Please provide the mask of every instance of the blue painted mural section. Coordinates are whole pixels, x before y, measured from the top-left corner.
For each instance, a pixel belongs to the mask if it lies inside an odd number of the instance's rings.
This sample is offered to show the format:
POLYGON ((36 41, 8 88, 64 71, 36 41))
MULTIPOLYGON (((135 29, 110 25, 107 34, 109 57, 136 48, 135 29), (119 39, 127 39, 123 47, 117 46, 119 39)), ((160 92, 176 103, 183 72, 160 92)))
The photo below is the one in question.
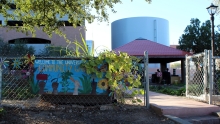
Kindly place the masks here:
POLYGON ((81 62, 82 64, 82 60, 54 60, 50 59, 52 60, 35 60, 34 63, 34 67, 36 70, 34 73, 34 82, 38 84, 40 89, 39 94, 46 94, 44 93, 53 94, 64 94, 83 95, 89 94, 96 95, 107 94, 107 87, 108 89, 107 79, 103 79, 93 78, 89 75, 87 75, 80 67, 81 62))

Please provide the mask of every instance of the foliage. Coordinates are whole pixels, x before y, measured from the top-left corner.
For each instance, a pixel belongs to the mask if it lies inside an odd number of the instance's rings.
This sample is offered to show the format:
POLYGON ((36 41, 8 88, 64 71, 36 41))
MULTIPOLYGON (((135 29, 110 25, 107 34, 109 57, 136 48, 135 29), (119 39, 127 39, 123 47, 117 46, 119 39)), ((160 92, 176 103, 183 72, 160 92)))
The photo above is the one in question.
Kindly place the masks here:
POLYGON ((92 89, 91 84, 91 80, 92 82, 91 78, 85 75, 82 75, 82 77, 79 77, 79 78, 82 83, 83 89, 79 89, 79 92, 82 94, 87 94, 91 93, 92 89))
MULTIPOLYGON (((111 91, 113 91, 108 95, 115 95, 120 101, 124 101, 122 100, 123 98, 124 87, 125 85, 128 90, 132 90, 134 87, 138 87, 142 84, 140 82, 140 78, 141 78, 139 74, 134 74, 130 73, 133 71, 134 72, 138 70, 138 66, 137 65, 133 65, 134 61, 139 61, 137 58, 127 55, 127 53, 123 53, 119 52, 117 55, 114 51, 105 51, 101 53, 100 53, 98 57, 89 57, 85 59, 83 59, 81 66, 84 70, 85 68, 86 73, 93 77, 97 76, 99 78, 106 78, 108 82, 111 91), (126 78, 126 83, 125 81, 126 78)), ((141 91, 137 90, 133 90, 132 96, 136 96, 135 95, 140 93, 141 91)))
MULTIPOLYGON (((104 21, 108 21, 108 13, 107 9, 110 8, 112 12, 116 12, 114 9, 114 5, 122 3, 122 1, 120 0, 64 0, 1 0, 0 3, 0 8, 1 6, 0 12, 2 16, 6 19, 5 21, 11 20, 15 20, 18 21, 22 20, 23 26, 16 27, 16 30, 21 31, 26 33, 30 32, 35 35, 35 28, 36 26, 39 30, 41 25, 42 26, 44 27, 41 27, 43 31, 49 35, 50 35, 54 32, 57 34, 63 35, 60 27, 65 25, 66 24, 62 21, 62 19, 67 17, 68 18, 68 22, 74 26, 75 27, 78 25, 85 25, 85 20, 90 23, 94 22, 96 18, 99 22, 104 21), (16 9, 13 11, 7 12, 12 9, 10 8, 13 4, 16 5, 16 9)), ((152 1, 150 0, 144 0, 150 3, 152 1)))
POLYGON ((149 87, 150 91, 158 92, 161 93, 170 95, 183 96, 184 96, 186 91, 185 86, 179 88, 177 87, 162 86, 158 85, 160 86, 151 86, 149 87))
POLYGON ((195 96, 199 96, 203 94, 203 88, 204 90, 203 86, 204 88, 203 84, 201 87, 201 84, 192 84, 188 85, 188 90, 187 88, 188 94, 190 94, 195 96))
POLYGON ((50 45, 47 46, 41 51, 40 56, 50 56, 54 57, 57 56, 74 57, 78 57, 93 56, 94 52, 94 51, 90 54, 88 50, 88 48, 86 42, 83 37, 81 33, 80 36, 81 34, 81 41, 83 42, 79 42, 76 40, 72 42, 68 40, 67 41, 69 44, 65 47, 50 45), (69 46, 71 45, 71 44, 77 46, 74 48, 69 46))
POLYGON ((17 53, 17 55, 22 56, 23 56, 29 53, 30 54, 34 54, 35 52, 35 50, 33 46, 30 46, 28 47, 25 40, 16 40, 14 44, 12 44, 12 49, 10 49, 14 52, 12 53, 17 53))
POLYGON ((181 68, 181 63, 179 62, 174 62, 170 64, 170 68, 181 68))
POLYGON ((4 41, 1 37, 0 40, 0 55, 3 56, 8 55, 9 54, 11 49, 13 48, 11 48, 12 46, 11 45, 5 42, 4 41))
POLYGON ((43 56, 54 56, 52 57, 61 56, 66 56, 69 51, 70 53, 70 50, 65 48, 65 47, 50 45, 46 46, 41 52, 40 55, 43 56))
MULTIPOLYGON (((199 19, 194 19, 193 17, 190 21, 190 25, 188 25, 184 31, 184 33, 179 39, 179 44, 180 44, 177 48, 182 50, 190 52, 191 50, 195 53, 199 53, 204 51, 205 49, 210 50, 211 48, 211 24, 209 20, 205 22, 200 25, 200 23, 199 19)), ((215 34, 215 45, 214 45, 216 49, 215 53, 218 55, 220 54, 220 48, 216 48, 220 46, 220 35, 218 32, 214 32, 215 34)))
POLYGON ((2 107, 0 107, 0 118, 2 118, 6 113, 5 109, 2 107))
POLYGON ((8 44, 8 43, 3 41, 3 39, 0 39, 0 55, 3 56, 23 56, 27 54, 27 53, 32 54, 34 54, 35 50, 34 47, 31 46, 29 47, 25 44, 26 42, 22 40, 17 40, 16 39, 15 44, 8 44))

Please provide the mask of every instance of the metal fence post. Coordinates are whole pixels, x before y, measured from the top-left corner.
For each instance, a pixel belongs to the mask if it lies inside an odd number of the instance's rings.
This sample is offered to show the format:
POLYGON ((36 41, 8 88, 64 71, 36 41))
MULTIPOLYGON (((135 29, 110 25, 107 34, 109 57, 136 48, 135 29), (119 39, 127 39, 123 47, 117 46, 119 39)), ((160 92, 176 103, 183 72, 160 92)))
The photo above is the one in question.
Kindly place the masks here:
POLYGON ((213 92, 212 94, 213 86, 213 76, 212 72, 213 74, 212 69, 212 55, 210 50, 208 50, 208 68, 209 74, 208 72, 209 76, 208 74, 209 80, 209 104, 212 104, 212 96, 213 92))
POLYGON ((204 74, 203 72, 204 82, 203 92, 205 95, 205 99, 207 102, 207 91, 206 93, 207 85, 207 80, 208 82, 207 73, 207 58, 208 60, 207 50, 204 50, 204 55, 203 62, 204 60, 203 65, 204 74))
POLYGON ((149 106, 149 81, 148 66, 148 53, 146 50, 144 53, 144 67, 145 81, 145 103, 147 108, 149 108, 150 104, 149 106))
POLYGON ((189 78, 188 80, 189 76, 188 77, 189 73, 188 75, 189 71, 189 61, 187 53, 185 57, 186 59, 185 63, 186 73, 186 94, 185 94, 187 97, 188 93, 188 82, 189 78))
POLYGON ((1 107, 2 95, 2 67, 1 69, 2 65, 0 63, 0 105, 1 107))

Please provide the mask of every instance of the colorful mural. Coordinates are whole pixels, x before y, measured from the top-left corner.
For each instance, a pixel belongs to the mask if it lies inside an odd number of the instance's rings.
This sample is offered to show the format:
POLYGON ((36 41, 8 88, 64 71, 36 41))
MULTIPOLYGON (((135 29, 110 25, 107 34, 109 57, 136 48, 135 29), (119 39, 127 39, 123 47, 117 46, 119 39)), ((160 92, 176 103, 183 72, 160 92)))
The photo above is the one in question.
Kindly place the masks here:
POLYGON ((97 95, 107 94, 108 83, 106 79, 103 79, 93 78, 89 75, 87 75, 80 67, 81 62, 82 64, 82 60, 35 60, 34 63, 34 68, 36 68, 36 70, 34 73, 34 81, 36 85, 37 83, 40 89, 38 94, 65 94, 80 95, 84 95, 88 94, 97 95))

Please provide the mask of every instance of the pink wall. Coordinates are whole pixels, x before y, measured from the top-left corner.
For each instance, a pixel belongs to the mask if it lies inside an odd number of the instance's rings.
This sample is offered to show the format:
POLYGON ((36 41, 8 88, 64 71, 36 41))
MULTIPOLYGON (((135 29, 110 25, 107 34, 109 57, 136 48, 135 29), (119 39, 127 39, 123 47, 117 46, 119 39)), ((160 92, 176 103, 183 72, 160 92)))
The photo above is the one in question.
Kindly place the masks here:
MULTIPOLYGON (((62 28, 63 33, 66 34, 67 38, 72 41, 76 40, 76 39, 80 42, 82 42, 80 34, 81 32, 85 40, 85 31, 83 27, 80 27, 74 28, 71 26, 67 26, 62 28)), ((29 38, 33 36, 31 35, 27 35, 23 33, 19 32, 17 32, 14 30, 7 30, 9 29, 5 27, 1 27, 3 28, 0 28, 0 37, 6 42, 8 42, 8 40, 18 39, 19 38, 29 38)), ((64 48, 67 44, 64 38, 59 36, 60 35, 53 34, 53 35, 50 39, 47 34, 46 34, 40 30, 36 30, 36 38, 40 38, 44 39, 51 40, 51 44, 58 46, 64 46, 64 48)))

